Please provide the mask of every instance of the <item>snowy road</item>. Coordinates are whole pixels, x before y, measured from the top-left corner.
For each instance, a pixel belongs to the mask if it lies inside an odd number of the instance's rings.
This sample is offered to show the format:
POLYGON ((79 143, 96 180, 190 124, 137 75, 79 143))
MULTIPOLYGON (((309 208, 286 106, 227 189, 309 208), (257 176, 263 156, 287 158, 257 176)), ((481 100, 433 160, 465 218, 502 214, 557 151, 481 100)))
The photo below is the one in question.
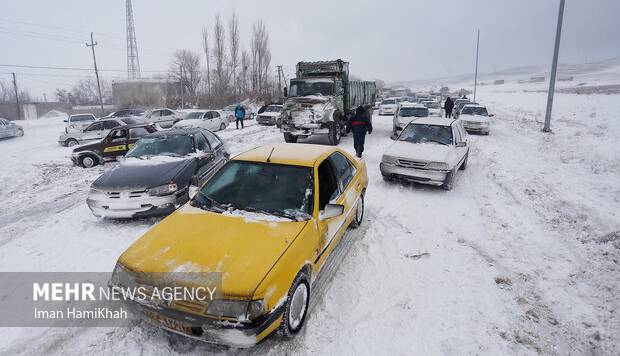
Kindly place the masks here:
MULTIPOLYGON (((620 132, 620 104, 617 95, 557 95, 553 135, 540 134, 545 94, 495 91, 488 87, 480 90, 480 98, 496 115, 490 136, 470 136, 471 152, 467 170, 459 172, 453 191, 427 186, 384 183, 378 169, 383 150, 390 144, 391 117, 374 117, 375 130, 367 139, 366 161, 370 179, 364 228, 349 232, 340 249, 342 263, 335 268, 317 297, 303 333, 288 343, 272 337, 251 350, 231 350, 179 339, 171 343, 164 332, 142 324, 132 328, 46 329, 42 328, 0 329, 0 354, 203 354, 207 352, 230 354, 503 354, 619 354, 620 302, 616 293, 620 288, 620 149, 616 142, 620 132)), ((115 222, 95 219, 84 202, 91 181, 111 165, 88 170, 71 166, 66 149, 55 143, 62 123, 58 118, 25 123, 26 137, 0 141, 4 156, 0 179, 0 271, 110 271, 120 252, 158 220, 115 222)), ((235 153, 263 144, 284 141, 277 129, 251 125, 242 130, 228 129, 221 134, 235 153)), ((345 137, 339 145, 352 152, 352 138, 345 137)))

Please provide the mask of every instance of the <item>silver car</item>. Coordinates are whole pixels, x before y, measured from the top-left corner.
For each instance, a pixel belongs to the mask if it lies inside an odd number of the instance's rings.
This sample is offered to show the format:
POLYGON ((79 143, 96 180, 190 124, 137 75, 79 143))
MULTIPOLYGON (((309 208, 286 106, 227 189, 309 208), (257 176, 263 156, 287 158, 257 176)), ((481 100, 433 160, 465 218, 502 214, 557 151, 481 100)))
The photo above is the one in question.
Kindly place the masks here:
POLYGON ((20 137, 24 135, 24 132, 22 127, 6 119, 2 118, 0 118, 0 138, 16 137, 20 137))
POLYGON ((65 133, 75 130, 80 130, 88 126, 95 121, 96 121, 96 117, 91 113, 87 113, 85 114, 77 114, 69 116, 69 118, 63 121, 67 124, 65 128, 65 133))
POLYGON ((71 147, 89 142, 103 139, 113 128, 124 125, 131 125, 139 123, 135 119, 129 118, 110 118, 108 119, 103 119, 97 120, 85 128, 84 129, 66 132, 61 134, 58 141, 61 146, 66 146, 71 147))
POLYGON ((163 128, 171 128, 175 122, 181 120, 182 116, 175 111, 167 108, 163 108, 161 109, 154 109, 146 112, 142 119, 146 122, 156 124, 163 128))

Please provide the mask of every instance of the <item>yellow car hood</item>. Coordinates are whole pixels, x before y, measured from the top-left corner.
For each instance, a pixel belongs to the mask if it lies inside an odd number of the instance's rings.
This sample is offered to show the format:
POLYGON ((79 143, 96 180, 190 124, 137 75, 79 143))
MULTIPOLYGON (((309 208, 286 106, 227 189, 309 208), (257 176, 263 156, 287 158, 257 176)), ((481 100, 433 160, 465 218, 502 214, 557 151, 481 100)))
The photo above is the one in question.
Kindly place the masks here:
POLYGON ((131 271, 140 272, 222 272, 222 293, 227 296, 251 297, 255 289, 290 244, 308 222, 250 220, 242 216, 228 215, 211 212, 192 207, 188 204, 160 222, 129 247, 119 258, 119 262, 131 271))

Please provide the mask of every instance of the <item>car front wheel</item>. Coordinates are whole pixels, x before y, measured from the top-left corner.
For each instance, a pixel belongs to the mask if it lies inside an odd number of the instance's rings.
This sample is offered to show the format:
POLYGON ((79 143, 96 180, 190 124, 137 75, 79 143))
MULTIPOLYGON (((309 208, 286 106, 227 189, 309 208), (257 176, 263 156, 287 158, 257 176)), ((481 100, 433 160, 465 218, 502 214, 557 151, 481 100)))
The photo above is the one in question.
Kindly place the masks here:
POLYGON ((66 141, 66 146, 69 147, 73 147, 78 145, 79 144, 77 140, 73 139, 69 139, 67 140, 66 141))
POLYGON ((97 161, 91 154, 83 156, 80 160, 80 163, 83 168, 91 168, 97 165, 98 163, 97 161))
POLYGON ((18 137, 20 137, 24 136, 24 131, 22 129, 18 129, 17 134, 18 137))
POLYGON ((443 189, 448 191, 452 189, 453 187, 453 183, 455 174, 455 170, 453 169, 447 174, 444 182, 442 185, 442 187, 443 189))
POLYGON ((310 296, 310 287, 306 273, 303 271, 299 272, 292 285, 289 291, 284 313, 280 331, 281 335, 288 338, 292 337, 300 331, 304 324, 308 309, 310 296))
POLYGON ((351 226, 355 228, 360 227, 363 221, 364 211, 365 206, 364 203, 364 195, 362 194, 358 200, 357 202, 354 220, 353 221, 351 225, 351 226))

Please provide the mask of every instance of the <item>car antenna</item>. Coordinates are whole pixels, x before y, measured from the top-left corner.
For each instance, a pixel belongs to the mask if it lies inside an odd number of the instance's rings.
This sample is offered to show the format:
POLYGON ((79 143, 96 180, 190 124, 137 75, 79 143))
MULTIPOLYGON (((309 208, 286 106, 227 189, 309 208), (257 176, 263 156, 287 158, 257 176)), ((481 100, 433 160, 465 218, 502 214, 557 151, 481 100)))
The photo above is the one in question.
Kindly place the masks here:
POLYGON ((275 149, 275 147, 272 147, 271 151, 268 157, 267 158, 266 162, 269 163, 270 163, 270 159, 275 149))

